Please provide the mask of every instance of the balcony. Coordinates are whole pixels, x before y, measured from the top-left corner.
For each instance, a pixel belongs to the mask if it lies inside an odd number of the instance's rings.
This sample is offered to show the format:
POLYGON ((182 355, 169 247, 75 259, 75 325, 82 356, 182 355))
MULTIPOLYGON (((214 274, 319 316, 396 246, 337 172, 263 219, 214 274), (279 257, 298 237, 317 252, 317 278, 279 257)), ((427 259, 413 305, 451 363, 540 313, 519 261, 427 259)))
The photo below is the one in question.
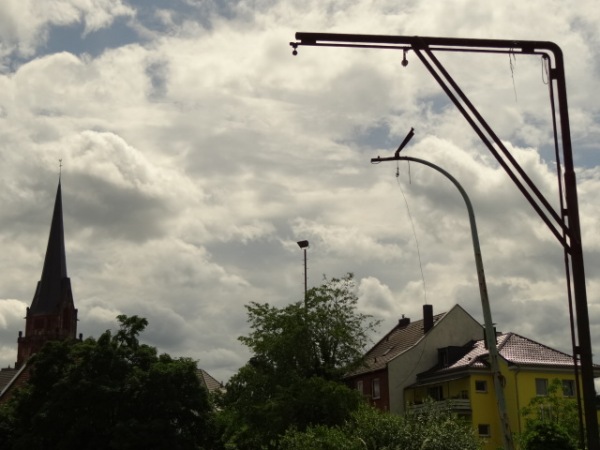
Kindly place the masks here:
POLYGON ((453 412, 460 413, 470 413, 471 409, 470 400, 467 398, 455 398, 451 399, 448 399, 436 401, 428 401, 412 404, 408 408, 412 413, 417 413, 429 407, 449 409, 453 412))

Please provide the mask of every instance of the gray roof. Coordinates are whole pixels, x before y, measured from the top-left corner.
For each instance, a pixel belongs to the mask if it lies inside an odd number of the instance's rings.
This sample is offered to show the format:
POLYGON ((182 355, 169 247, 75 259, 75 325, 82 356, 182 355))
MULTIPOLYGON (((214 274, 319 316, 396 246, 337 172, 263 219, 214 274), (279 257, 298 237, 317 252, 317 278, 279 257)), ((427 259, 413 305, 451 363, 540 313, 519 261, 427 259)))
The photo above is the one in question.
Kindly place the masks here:
POLYGON ((203 385, 208 391, 208 392, 212 392, 223 388, 223 384, 218 381, 207 372, 203 369, 198 369, 197 372, 200 379, 203 385))
POLYGON ((0 392, 2 392, 6 386, 10 383, 13 378, 17 373, 19 369, 9 368, 2 368, 4 369, 0 369, 0 392))
MULTIPOLYGON (((424 335, 424 325, 422 319, 411 323, 409 318, 402 318, 394 328, 388 333, 367 352, 364 357, 364 362, 362 366, 348 374, 347 378, 361 374, 384 369, 391 360, 405 351, 413 347, 424 335)), ((433 316, 434 327, 438 322, 446 313, 442 313, 433 316)))

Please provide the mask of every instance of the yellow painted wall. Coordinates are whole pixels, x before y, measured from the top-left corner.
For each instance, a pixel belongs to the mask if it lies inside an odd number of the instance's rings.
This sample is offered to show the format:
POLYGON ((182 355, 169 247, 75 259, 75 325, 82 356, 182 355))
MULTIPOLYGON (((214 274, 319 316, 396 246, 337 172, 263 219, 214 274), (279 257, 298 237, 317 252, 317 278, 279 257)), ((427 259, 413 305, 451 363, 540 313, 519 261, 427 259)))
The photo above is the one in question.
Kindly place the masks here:
MULTIPOLYGON (((494 385, 492 375, 474 373, 467 374, 462 378, 438 383, 442 388, 444 395, 444 399, 462 398, 464 390, 468 391, 471 408, 471 418, 476 434, 479 429, 478 424, 490 424, 490 437, 483 438, 486 442, 485 450, 495 450, 503 446, 494 385), (478 392, 476 388, 478 380, 486 383, 487 392, 478 392)), ((511 430, 513 436, 524 431, 525 423, 519 413, 520 409, 529 404, 530 400, 536 396, 536 378, 545 378, 549 382, 555 378, 562 380, 575 380, 574 374, 569 371, 518 369, 510 368, 501 357, 500 362, 500 369, 505 381, 504 390, 505 402, 511 430)), ((405 397, 407 404, 422 402, 427 396, 428 389, 436 385, 430 385, 425 387, 410 388, 406 390, 405 397)))

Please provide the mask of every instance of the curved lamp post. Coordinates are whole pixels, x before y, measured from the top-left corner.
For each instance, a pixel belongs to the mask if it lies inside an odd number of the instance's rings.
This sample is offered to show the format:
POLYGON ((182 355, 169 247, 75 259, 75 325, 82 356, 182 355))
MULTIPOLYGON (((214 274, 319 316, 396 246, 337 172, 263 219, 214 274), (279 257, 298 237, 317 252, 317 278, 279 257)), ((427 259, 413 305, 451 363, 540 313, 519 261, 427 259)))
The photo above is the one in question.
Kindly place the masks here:
POLYGON ((504 449, 511 450, 514 448, 507 414, 503 388, 502 383, 503 378, 500 371, 498 361, 498 352, 496 344, 496 335, 493 325, 482 258, 473 207, 466 192, 454 177, 440 167, 430 162, 420 159, 406 156, 404 157, 399 156, 400 151, 412 136, 413 129, 400 146, 394 157, 382 158, 379 157, 371 159, 371 163, 378 163, 384 161, 411 161, 429 166, 442 174, 452 182, 460 192, 465 202, 468 211, 477 273, 484 320, 486 343, 489 351, 490 363, 494 384, 502 431, 504 449))

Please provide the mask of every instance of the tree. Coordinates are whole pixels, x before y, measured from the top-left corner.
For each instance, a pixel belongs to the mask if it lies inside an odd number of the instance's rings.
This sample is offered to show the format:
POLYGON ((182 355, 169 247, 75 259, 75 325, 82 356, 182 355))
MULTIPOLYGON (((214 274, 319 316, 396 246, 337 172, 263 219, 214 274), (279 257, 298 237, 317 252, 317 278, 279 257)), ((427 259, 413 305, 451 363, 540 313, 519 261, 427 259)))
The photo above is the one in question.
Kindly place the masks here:
POLYGON ((165 449, 200 449, 207 438, 210 415, 207 391, 200 385, 195 362, 187 358, 175 359, 166 354, 158 355, 156 349, 139 342, 138 337, 148 324, 145 318, 118 316, 120 328, 114 335, 108 330, 96 340, 90 338, 83 341, 60 341, 50 342, 30 360, 31 375, 26 387, 16 392, 0 414, 9 425, 2 448, 25 449, 165 449))
POLYGON ((343 423, 362 401, 360 395, 341 382, 345 373, 360 364, 364 348, 377 323, 368 316, 356 311, 357 299, 352 274, 342 278, 324 279, 323 284, 309 290, 305 300, 280 308, 254 302, 247 306, 251 334, 238 338, 253 351, 253 357, 228 383, 221 416, 225 439, 230 447, 250 449, 277 445, 278 439, 290 426, 303 431, 307 426, 320 424, 331 426, 343 423))
POLYGON ((534 397, 526 407, 522 408, 521 413, 526 419, 526 425, 524 433, 520 438, 522 448, 526 450, 554 450, 563 450, 576 449, 578 445, 579 431, 579 420, 576 399, 563 396, 563 385, 560 379, 555 378, 549 382, 546 396, 534 397))
POLYGON ((482 446, 469 423, 459 418, 446 408, 440 408, 438 404, 430 402, 418 413, 408 414, 404 417, 377 410, 366 404, 353 413, 350 419, 341 426, 327 427, 322 425, 308 427, 305 431, 289 430, 280 442, 280 450, 302 450, 308 448, 315 450, 371 450, 392 449, 415 450, 477 450, 482 446))

